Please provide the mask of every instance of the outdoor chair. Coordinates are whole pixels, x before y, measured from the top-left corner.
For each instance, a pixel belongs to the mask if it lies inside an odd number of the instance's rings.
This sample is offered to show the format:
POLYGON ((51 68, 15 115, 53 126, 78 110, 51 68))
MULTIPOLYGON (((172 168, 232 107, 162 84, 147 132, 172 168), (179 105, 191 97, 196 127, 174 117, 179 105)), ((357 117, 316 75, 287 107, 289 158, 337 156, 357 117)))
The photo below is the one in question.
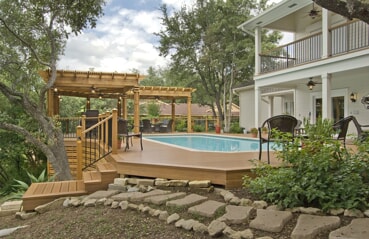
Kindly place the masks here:
POLYGON ((130 132, 130 128, 128 126, 128 121, 123 119, 119 119, 118 122, 118 136, 123 138, 125 141, 125 152, 128 148, 129 150, 129 139, 131 139, 131 146, 133 146, 133 142, 132 139, 133 137, 137 137, 141 140, 140 141, 141 150, 143 150, 142 137, 142 132, 136 133, 130 132))
MULTIPOLYGON (((98 123, 99 110, 88 110, 84 113, 86 117, 85 124, 85 129, 88 129, 98 123)), ((97 134, 97 130, 95 127, 95 129, 89 132, 89 134, 90 136, 95 135, 97 134)))
POLYGON ((333 128, 336 132, 338 134, 334 137, 338 140, 342 140, 344 147, 346 147, 346 142, 347 134, 350 122, 352 121, 354 124, 357 130, 358 140, 361 141, 365 141, 368 136, 368 132, 364 131, 363 128, 368 127, 369 127, 369 125, 363 125, 359 124, 355 116, 348 116, 333 124, 333 128))
POLYGON ((160 126, 160 132, 163 133, 171 132, 172 131, 172 127, 173 121, 171 118, 170 120, 163 122, 160 126))
POLYGON ((149 119, 143 119, 142 122, 142 126, 141 131, 144 133, 151 133, 152 131, 152 125, 149 119))
POLYGON ((261 160, 262 150, 262 145, 267 142, 267 154, 268 164, 270 164, 270 142, 272 142, 276 141, 275 134, 274 136, 273 130, 277 130, 280 132, 286 133, 290 133, 292 137, 291 136, 291 141, 292 141, 295 135, 296 129, 297 124, 298 126, 298 121, 295 117, 288 115, 278 115, 267 119, 264 122, 258 130, 259 132, 259 160, 261 160), (266 134, 262 134, 262 130, 264 127, 268 129, 266 134))

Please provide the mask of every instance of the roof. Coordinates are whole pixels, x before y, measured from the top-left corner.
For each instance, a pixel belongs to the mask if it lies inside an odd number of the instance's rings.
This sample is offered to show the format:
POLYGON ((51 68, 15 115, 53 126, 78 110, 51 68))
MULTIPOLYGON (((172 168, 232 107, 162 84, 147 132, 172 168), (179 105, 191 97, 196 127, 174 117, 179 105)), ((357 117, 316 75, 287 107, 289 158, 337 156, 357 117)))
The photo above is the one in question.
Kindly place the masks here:
POLYGON ((311 0, 285 0, 268 9, 257 16, 245 22, 237 27, 249 34, 254 35, 254 28, 259 27, 288 32, 294 32, 294 27, 293 23, 295 22, 293 18, 292 13, 293 13, 313 3, 311 0), (291 17, 285 17, 289 15, 291 17))
MULTIPOLYGON (((191 115, 194 116, 213 116, 213 113, 210 107, 194 103, 192 103, 191 106, 191 115)), ((186 116, 187 114, 187 103, 176 103, 175 106, 175 114, 178 115, 182 115, 186 116)), ((167 104, 163 102, 163 103, 160 104, 160 114, 163 115, 171 115, 171 104, 167 104)), ((238 105, 233 104, 232 111, 232 116, 238 116, 240 110, 238 105)))

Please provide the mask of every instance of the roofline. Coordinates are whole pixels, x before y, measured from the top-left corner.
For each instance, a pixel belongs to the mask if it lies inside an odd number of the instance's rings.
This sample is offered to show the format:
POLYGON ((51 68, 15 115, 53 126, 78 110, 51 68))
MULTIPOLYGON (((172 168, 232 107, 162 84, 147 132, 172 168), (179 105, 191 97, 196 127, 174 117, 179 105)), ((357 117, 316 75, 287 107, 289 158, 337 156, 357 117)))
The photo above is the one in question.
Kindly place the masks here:
POLYGON ((310 4, 312 4, 312 0, 285 0, 269 8, 260 14, 239 25, 238 28, 247 33, 254 36, 253 30, 257 27, 264 27, 271 23, 284 17, 310 4))

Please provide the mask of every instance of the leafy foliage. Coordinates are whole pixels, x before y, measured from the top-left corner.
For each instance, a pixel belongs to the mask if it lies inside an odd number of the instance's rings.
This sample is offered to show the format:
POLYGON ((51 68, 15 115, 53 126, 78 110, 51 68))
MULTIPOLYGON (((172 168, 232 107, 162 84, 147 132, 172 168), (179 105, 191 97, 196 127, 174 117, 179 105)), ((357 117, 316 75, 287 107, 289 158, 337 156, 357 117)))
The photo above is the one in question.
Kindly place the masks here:
POLYGON ((265 200, 279 205, 283 207, 310 206, 320 207, 324 210, 339 208, 353 208, 362 209, 368 207, 369 185, 368 143, 365 142, 359 146, 357 152, 343 148, 338 141, 332 139, 333 130, 332 123, 328 120, 320 120, 314 125, 306 122, 306 132, 309 138, 297 138, 294 143, 286 143, 282 140, 277 144, 282 150, 278 152, 278 157, 285 163, 285 167, 277 168, 273 168, 268 165, 259 165, 255 171, 257 178, 253 179, 246 176, 244 178, 244 186, 248 187, 252 193, 256 194, 265 200))

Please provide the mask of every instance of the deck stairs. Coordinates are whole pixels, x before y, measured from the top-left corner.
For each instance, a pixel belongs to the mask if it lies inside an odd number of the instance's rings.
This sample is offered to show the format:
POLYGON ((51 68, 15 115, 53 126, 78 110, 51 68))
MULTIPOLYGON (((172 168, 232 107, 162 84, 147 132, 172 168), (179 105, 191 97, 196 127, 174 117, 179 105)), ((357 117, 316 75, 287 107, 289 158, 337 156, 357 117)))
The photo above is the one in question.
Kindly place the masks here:
POLYGON ((82 180, 59 181, 55 182, 32 183, 28 189, 23 196, 23 211, 30 211, 34 210, 38 206, 50 202, 61 197, 75 196, 79 196, 89 194, 99 190, 106 190, 109 184, 114 182, 114 178, 118 177, 117 171, 114 165, 108 162, 97 162, 96 165, 96 170, 83 172, 83 176, 82 180))

